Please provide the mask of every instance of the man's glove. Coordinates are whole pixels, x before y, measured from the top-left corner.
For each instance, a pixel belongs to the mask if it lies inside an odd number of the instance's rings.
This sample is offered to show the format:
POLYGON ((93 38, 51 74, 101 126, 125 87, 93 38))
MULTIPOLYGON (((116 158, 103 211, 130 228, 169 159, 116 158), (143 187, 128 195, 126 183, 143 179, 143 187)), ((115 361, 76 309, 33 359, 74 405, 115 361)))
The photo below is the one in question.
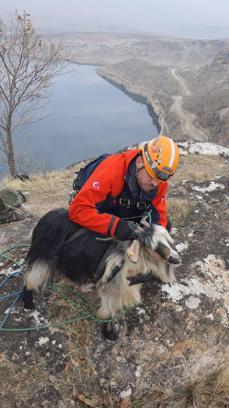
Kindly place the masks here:
POLYGON ((120 219, 119 223, 118 223, 114 234, 117 239, 121 241, 132 240, 136 239, 138 235, 138 225, 137 225, 134 223, 129 221, 125 221, 121 219, 120 219))

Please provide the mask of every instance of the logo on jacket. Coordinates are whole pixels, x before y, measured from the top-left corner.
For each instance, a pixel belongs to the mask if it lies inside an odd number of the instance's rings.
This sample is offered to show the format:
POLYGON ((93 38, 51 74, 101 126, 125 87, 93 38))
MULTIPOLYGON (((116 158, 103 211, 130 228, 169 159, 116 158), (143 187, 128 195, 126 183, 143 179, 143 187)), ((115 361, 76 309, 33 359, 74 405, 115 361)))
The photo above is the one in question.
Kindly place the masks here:
POLYGON ((94 181, 92 185, 93 188, 97 190, 101 189, 100 188, 100 183, 98 181, 94 181))

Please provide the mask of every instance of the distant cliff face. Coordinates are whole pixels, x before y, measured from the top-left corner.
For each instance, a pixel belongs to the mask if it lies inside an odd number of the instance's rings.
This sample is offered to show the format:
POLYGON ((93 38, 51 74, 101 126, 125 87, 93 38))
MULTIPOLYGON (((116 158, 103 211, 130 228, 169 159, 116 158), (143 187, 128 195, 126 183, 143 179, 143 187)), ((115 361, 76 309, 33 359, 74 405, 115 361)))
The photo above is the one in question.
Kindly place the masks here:
POLYGON ((180 64, 203 65, 211 61, 213 55, 219 52, 221 48, 225 47, 228 41, 226 40, 208 40, 185 38, 166 37, 150 35, 119 34, 105 33, 80 33, 69 36, 65 35, 63 40, 71 52, 72 58, 75 62, 91 64, 106 65, 110 65, 124 61, 130 58, 142 58, 149 63, 155 65, 163 65, 180 64))
POLYGON ((215 57, 212 63, 212 65, 228 65, 229 63, 229 46, 220 50, 218 54, 215 57))
POLYGON ((196 116, 197 122, 200 126, 208 132, 208 140, 220 143, 226 146, 229 144, 229 105, 228 107, 229 95, 228 81, 229 75, 229 47, 227 44, 215 55, 210 64, 209 63, 197 69, 184 70, 180 73, 190 87, 192 95, 184 101, 184 107, 189 111, 196 116))
POLYGON ((102 76, 114 84, 130 93, 144 97, 155 113, 161 132, 170 134, 177 140, 209 141, 225 145, 229 144, 229 109, 228 105, 229 95, 228 83, 229 71, 229 40, 209 40, 182 38, 163 37, 148 35, 133 35, 97 33, 80 33, 65 39, 66 46, 70 48, 73 62, 102 65, 98 72, 102 76))

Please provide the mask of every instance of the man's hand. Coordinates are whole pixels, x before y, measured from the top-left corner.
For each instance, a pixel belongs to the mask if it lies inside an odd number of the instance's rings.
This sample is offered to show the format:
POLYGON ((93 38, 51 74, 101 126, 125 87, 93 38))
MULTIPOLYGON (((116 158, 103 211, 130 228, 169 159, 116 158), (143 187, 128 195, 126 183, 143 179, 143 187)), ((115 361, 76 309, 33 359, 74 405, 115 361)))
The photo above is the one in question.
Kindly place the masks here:
POLYGON ((129 221, 125 221, 121 219, 120 220, 115 230, 115 234, 114 234, 117 239, 121 241, 132 240, 137 239, 138 234, 139 226, 134 223, 129 221))

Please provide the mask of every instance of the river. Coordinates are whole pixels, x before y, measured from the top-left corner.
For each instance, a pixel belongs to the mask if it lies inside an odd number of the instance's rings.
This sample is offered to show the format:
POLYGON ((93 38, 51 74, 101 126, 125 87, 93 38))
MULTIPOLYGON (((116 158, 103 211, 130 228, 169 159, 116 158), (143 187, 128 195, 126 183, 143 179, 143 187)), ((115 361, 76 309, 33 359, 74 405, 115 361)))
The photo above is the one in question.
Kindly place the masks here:
MULTIPOLYGON (((96 74, 95 67, 89 66, 79 66, 76 70, 57 78, 49 91, 50 95, 42 114, 48 116, 41 121, 28 125, 15 135, 15 149, 19 158, 19 162, 24 162, 25 155, 27 164, 21 166, 18 173, 39 169, 58 169, 63 168, 77 161, 96 156, 105 152, 114 152, 126 146, 150 139, 159 133, 149 113, 147 106, 129 97, 125 93, 96 74)), ((7 168, 2 166, 1 170, 5 172, 7 168)))

